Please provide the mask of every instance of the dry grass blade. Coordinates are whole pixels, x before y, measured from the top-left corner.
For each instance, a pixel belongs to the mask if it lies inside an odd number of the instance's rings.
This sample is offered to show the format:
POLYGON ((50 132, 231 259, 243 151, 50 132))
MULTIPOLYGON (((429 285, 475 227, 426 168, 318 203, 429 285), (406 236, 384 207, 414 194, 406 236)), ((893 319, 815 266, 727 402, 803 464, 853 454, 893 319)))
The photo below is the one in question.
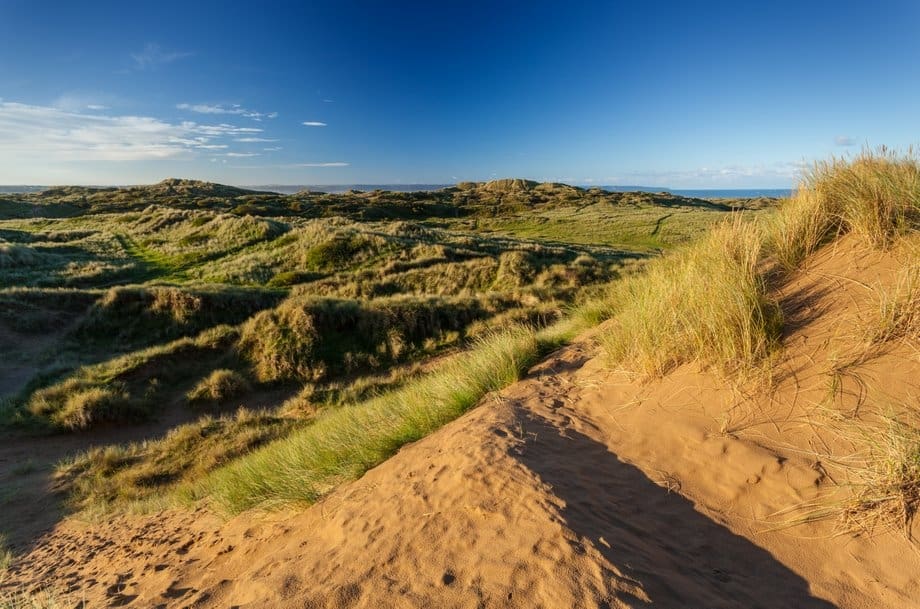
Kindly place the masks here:
POLYGON ((826 519, 835 519, 837 534, 871 534, 877 530, 901 531, 910 539, 913 522, 920 507, 920 432, 915 413, 907 403, 884 413, 866 408, 860 418, 851 418, 830 410, 825 411, 823 430, 852 450, 847 454, 823 452, 810 453, 812 458, 833 474, 838 486, 833 493, 790 508, 776 515, 784 518, 779 524, 786 526, 826 519))
POLYGON ((909 536, 913 519, 920 508, 920 429, 890 416, 881 435, 865 428, 856 432, 858 439, 867 448, 845 467, 850 476, 854 496, 842 504, 841 523, 844 529, 850 531, 870 531, 879 526, 886 528, 904 530, 909 536))

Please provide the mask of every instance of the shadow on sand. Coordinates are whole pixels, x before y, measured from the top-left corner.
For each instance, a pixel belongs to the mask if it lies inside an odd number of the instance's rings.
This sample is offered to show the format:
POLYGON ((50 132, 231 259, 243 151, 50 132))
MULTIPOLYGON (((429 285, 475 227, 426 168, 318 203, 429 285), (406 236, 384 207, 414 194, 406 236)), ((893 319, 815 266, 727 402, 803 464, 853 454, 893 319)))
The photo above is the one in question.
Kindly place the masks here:
POLYGON ((609 574, 611 578, 622 580, 623 576, 642 587, 650 602, 624 592, 616 593, 631 606, 682 609, 763 608, 831 609, 835 606, 810 594, 808 582, 776 560, 770 553, 695 510, 688 499, 653 482, 639 469, 622 461, 604 445, 572 429, 561 429, 535 414, 521 409, 518 414, 527 440, 517 458, 553 489, 554 494, 565 502, 561 516, 583 543, 593 545, 622 575, 609 574))

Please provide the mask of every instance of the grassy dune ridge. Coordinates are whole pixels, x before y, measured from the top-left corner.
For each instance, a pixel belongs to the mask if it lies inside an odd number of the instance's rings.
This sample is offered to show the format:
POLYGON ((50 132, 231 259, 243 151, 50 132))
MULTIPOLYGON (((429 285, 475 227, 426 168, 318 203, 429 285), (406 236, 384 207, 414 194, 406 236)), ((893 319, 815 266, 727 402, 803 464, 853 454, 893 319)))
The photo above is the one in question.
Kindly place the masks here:
POLYGON ((189 499, 211 497, 225 512, 236 513, 255 506, 269 507, 291 503, 311 503, 342 482, 356 478, 394 453, 400 446, 423 437, 476 404, 485 393, 499 389, 517 380, 522 372, 535 363, 546 347, 532 330, 521 327, 502 331, 481 340, 467 352, 436 371, 401 388, 358 405, 335 410, 320 418, 308 427, 247 457, 214 472, 203 483, 180 490, 189 499))
MULTIPOLYGON (((876 153, 867 152, 850 161, 834 160, 815 164, 792 198, 784 202, 776 213, 755 225, 738 219, 720 226, 698 242, 652 263, 645 273, 624 283, 615 293, 611 304, 615 322, 602 340, 613 364, 650 375, 662 374, 680 364, 698 360, 726 371, 751 371, 778 347, 782 323, 779 309, 769 293, 819 247, 850 232, 868 247, 889 248, 897 241, 915 235, 920 222, 920 164, 912 155, 902 156, 883 149, 876 153)), ((907 256, 905 269, 916 268, 916 256, 907 256)))
MULTIPOLYGON (((648 375, 661 375, 679 364, 698 362, 733 374, 769 373, 769 360, 781 347, 782 315, 771 295, 814 251, 848 234, 864 249, 892 251, 901 264, 895 286, 877 292, 878 307, 854 330, 859 346, 830 371, 831 398, 842 371, 860 365, 894 344, 905 344, 920 354, 920 162, 910 151, 902 156, 885 148, 850 159, 815 163, 792 198, 782 204, 778 211, 758 224, 725 223, 696 244, 651 263, 646 273, 624 281, 611 300, 613 322, 600 339, 613 366, 648 375)), ((854 450, 851 455, 815 455, 841 469, 848 481, 843 499, 802 506, 807 518, 836 516, 849 532, 865 532, 878 523, 908 531, 920 505, 920 416, 915 403, 891 404, 874 396, 859 414, 845 415, 826 407, 825 428, 854 450)))

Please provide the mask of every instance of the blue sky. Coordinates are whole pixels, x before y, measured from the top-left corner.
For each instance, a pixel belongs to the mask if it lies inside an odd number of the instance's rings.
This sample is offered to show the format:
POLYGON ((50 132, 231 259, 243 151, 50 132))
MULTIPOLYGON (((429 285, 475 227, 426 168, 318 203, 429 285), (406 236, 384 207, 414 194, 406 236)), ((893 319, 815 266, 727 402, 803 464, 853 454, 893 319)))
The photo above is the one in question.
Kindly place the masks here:
POLYGON ((884 144, 901 149, 920 142, 920 2, 630 2, 289 2, 93 2, 0 0, 0 184, 134 184, 181 176, 237 184, 445 183, 513 176, 585 184, 641 184, 691 188, 789 187, 803 162, 884 144))

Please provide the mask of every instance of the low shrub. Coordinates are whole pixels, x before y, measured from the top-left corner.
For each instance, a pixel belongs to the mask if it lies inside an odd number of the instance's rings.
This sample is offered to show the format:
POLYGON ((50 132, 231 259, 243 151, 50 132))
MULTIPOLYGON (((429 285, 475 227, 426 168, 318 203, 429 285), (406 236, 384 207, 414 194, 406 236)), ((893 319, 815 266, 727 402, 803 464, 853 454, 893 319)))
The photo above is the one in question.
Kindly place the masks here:
POLYGON ((198 383, 186 396, 189 402, 222 402, 248 392, 251 388, 246 378, 238 372, 227 369, 216 369, 198 383))

